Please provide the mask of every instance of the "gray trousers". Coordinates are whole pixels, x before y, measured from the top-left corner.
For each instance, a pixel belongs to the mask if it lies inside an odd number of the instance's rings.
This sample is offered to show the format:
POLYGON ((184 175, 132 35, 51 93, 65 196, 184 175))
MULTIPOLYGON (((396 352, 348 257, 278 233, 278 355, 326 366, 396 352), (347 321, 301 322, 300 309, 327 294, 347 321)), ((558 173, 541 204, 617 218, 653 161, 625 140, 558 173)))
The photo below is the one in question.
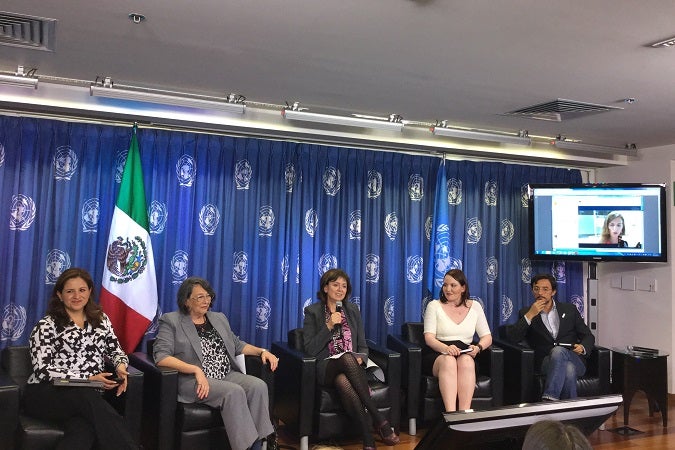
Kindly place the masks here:
POLYGON ((232 450, 247 450, 257 439, 262 439, 273 433, 274 429, 269 416, 269 399, 267 385, 259 378, 232 370, 223 380, 208 378, 209 386, 209 392, 208 397, 198 402, 220 410, 222 418, 230 443, 232 450))

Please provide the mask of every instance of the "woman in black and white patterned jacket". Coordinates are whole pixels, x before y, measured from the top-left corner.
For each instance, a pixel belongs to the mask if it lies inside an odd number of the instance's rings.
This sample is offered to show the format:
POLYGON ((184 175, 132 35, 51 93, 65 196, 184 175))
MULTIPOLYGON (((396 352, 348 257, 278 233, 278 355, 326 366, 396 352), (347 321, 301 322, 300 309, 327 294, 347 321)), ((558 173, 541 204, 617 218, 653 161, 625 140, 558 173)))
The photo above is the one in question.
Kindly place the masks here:
POLYGON ((64 426, 65 434, 58 447, 72 449, 89 449, 95 446, 101 449, 124 449, 137 448, 124 420, 96 389, 79 387, 58 387, 51 382, 56 379, 75 379, 97 381, 103 383, 103 389, 110 391, 115 390, 118 397, 126 390, 128 358, 121 348, 108 317, 93 299, 93 280, 86 270, 71 267, 62 273, 55 284, 46 315, 35 326, 30 336, 30 348, 33 371, 29 378, 24 395, 24 407, 27 414, 39 418, 56 421, 64 426), (115 374, 106 371, 104 364, 106 359, 112 362, 116 370, 115 374))

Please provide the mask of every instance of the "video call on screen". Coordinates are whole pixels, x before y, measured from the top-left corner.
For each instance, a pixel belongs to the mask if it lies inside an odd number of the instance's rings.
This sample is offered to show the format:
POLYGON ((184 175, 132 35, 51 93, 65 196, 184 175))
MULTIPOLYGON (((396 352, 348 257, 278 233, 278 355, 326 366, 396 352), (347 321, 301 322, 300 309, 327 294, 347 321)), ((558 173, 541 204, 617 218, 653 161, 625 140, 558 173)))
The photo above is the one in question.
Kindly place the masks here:
POLYGON ((587 254, 610 254, 614 253, 649 254, 660 254, 660 206, 659 187, 636 189, 612 189, 602 190, 592 189, 579 191, 574 189, 552 189, 540 194, 534 189, 534 218, 535 252, 570 254, 574 253, 587 254), (602 236, 605 219, 611 214, 610 218, 615 217, 612 226, 616 228, 618 223, 624 224, 619 244, 609 242, 602 236))

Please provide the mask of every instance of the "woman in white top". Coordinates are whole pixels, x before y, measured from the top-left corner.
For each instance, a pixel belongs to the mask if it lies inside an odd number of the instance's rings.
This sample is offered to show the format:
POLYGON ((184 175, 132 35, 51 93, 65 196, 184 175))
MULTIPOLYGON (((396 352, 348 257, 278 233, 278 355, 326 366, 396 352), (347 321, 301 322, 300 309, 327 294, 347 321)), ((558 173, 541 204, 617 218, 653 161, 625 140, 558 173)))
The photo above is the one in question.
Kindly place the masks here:
POLYGON ((479 303, 469 299, 469 288, 464 273, 458 269, 452 269, 445 274, 439 300, 434 300, 428 304, 424 317, 424 335, 427 346, 423 350, 422 370, 424 374, 436 376, 439 380, 439 387, 446 411, 456 411, 458 402, 460 410, 470 409, 476 382, 474 358, 492 344, 491 333, 483 309, 479 303), (471 345, 475 333, 479 335, 479 343, 471 345))

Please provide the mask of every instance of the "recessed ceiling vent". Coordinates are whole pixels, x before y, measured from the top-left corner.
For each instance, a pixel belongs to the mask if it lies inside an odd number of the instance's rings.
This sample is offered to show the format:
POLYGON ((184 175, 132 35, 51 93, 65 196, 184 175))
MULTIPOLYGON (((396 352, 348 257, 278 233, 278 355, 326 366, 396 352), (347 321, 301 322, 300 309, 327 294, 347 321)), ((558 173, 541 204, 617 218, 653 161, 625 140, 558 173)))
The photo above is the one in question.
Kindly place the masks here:
POLYGON ((0 45, 20 47, 48 51, 54 51, 56 19, 52 19, 9 13, 0 11, 0 45))
POLYGON ((506 113, 503 115, 515 116, 519 116, 527 118, 560 122, 563 120, 567 120, 610 111, 624 109, 620 107, 611 106, 561 99, 526 107, 506 113))

